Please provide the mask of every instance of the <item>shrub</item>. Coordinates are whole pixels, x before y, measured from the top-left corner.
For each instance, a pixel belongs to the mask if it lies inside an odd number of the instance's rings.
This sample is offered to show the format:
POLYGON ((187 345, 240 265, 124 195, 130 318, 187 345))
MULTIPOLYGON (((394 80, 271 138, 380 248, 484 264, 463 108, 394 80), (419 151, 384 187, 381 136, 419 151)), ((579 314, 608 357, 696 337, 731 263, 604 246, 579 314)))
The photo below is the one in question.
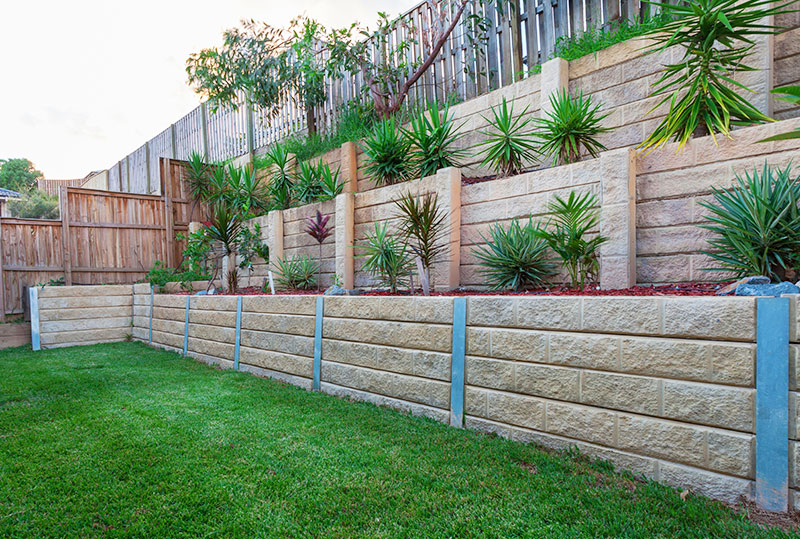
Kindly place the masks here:
POLYGON ((319 247, 319 270, 317 282, 318 290, 321 285, 322 248, 323 242, 332 234, 332 227, 328 226, 330 215, 323 216, 321 212, 317 209, 315 216, 306 219, 306 227, 304 231, 318 243, 319 247))
POLYGON ((226 187, 227 197, 230 203, 244 214, 253 216, 269 209, 268 193, 255 168, 250 166, 237 167, 230 164, 225 167, 227 176, 226 187))
POLYGON ((196 151, 192 151, 187 160, 185 180, 192 198, 196 201, 207 201, 209 198, 209 177, 212 166, 207 163, 207 158, 196 151))
POLYGON ((480 262, 481 267, 478 271, 485 276, 491 290, 519 290, 546 284, 546 277, 553 273, 554 265, 547 257, 547 245, 541 235, 541 228, 530 219, 524 226, 518 221, 512 221, 507 229, 496 223, 489 228, 489 238, 483 237, 487 246, 480 246, 472 252, 480 262))
POLYGON ((292 198, 297 204, 302 205, 315 202, 321 196, 322 188, 317 168, 314 164, 307 162, 300 163, 299 169, 292 186, 292 198))
POLYGON ((720 269, 733 272, 740 277, 750 275, 764 275, 780 280, 785 279, 787 271, 796 268, 800 251, 800 188, 799 177, 792 175, 791 166, 775 170, 765 163, 760 173, 755 169, 742 176, 737 174, 734 186, 730 188, 713 188, 714 203, 700 202, 711 214, 705 217, 711 223, 700 226, 714 233, 714 237, 708 241, 713 250, 703 252, 717 262, 718 267, 709 269, 720 269))
POLYGON ((209 280, 211 275, 183 266, 177 269, 167 268, 162 261, 156 260, 154 265, 146 274, 145 279, 154 287, 164 287, 167 283, 174 282, 180 283, 181 288, 188 291, 192 290, 192 282, 197 281, 209 280))
POLYGON ((274 269, 278 283, 288 288, 298 290, 310 290, 317 286, 317 274, 319 270, 319 264, 306 255, 281 258, 276 260, 274 269))
POLYGON ((393 184, 407 180, 413 174, 413 168, 410 161, 410 143, 404 136, 394 117, 390 117, 378 123, 369 135, 363 141, 362 148, 366 157, 365 171, 376 185, 380 186, 393 184))
POLYGON ((664 67, 662 76, 654 85, 653 95, 664 95, 652 110, 669 103, 669 112, 649 136, 639 145, 642 150, 656 149, 670 140, 678 142, 681 149, 693 134, 721 133, 727 137, 732 126, 762 123, 770 119, 735 91, 736 86, 750 92, 746 86, 732 79, 737 73, 755 70, 744 62, 755 46, 753 38, 759 35, 776 33, 777 27, 764 23, 763 19, 789 12, 794 1, 774 2, 770 0, 694 0, 687 3, 656 3, 669 20, 663 27, 650 31, 649 35, 656 42, 647 52, 659 52, 678 44, 683 50, 683 56, 677 61, 664 67))
POLYGON ((526 131, 533 118, 522 118, 528 110, 527 105, 519 116, 514 116, 513 105, 509 107, 504 97, 502 103, 491 109, 494 119, 483 118, 489 123, 491 130, 480 132, 487 138, 478 143, 478 147, 485 147, 481 154, 483 158, 482 166, 489 166, 501 176, 512 176, 522 172, 526 164, 535 160, 537 153, 536 138, 533 134, 526 131))
POLYGON ((33 190, 25 192, 21 198, 11 199, 8 204, 10 213, 13 217, 35 219, 57 219, 60 213, 58 197, 49 195, 45 192, 34 188, 33 190))
POLYGON ((344 183, 340 179, 340 167, 333 172, 328 163, 320 162, 317 167, 317 172, 320 184, 320 192, 319 201, 325 201, 333 199, 343 191, 344 183))
POLYGON ((438 207, 438 196, 434 193, 428 193, 422 196, 412 194, 408 192, 394 202, 400 213, 399 233, 406 243, 411 242, 410 248, 421 260, 429 281, 430 280, 432 266, 437 259, 448 251, 449 247, 447 240, 447 214, 438 207))
POLYGON ((440 169, 448 167, 460 166, 459 160, 464 156, 465 152, 454 147, 457 137, 458 128, 449 114, 449 106, 445 106, 441 112, 435 102, 430 102, 427 111, 423 110, 414 116, 409 123, 409 128, 403 132, 411 142, 411 153, 417 176, 422 177, 433 175, 440 169))
POLYGON ((264 156, 256 161, 256 169, 271 170, 271 175, 267 191, 270 207, 272 209, 286 209, 291 206, 292 178, 292 160, 289 153, 284 145, 279 144, 275 144, 268 149, 264 156))
POLYGON ((547 205, 552 217, 550 223, 553 227, 542 229, 541 234, 547 244, 560 258, 571 280, 571 287, 583 289, 586 281, 596 280, 598 271, 597 248, 608 239, 599 235, 590 239, 585 239, 589 232, 600 224, 597 208, 597 200, 594 194, 588 192, 581 195, 571 192, 566 200, 557 196, 547 205))
POLYGON ((383 286, 388 286, 392 292, 396 292, 400 286, 406 285, 405 277, 411 270, 411 259, 406 245, 389 234, 387 224, 375 222, 375 233, 367 233, 366 240, 357 244, 358 256, 364 259, 364 263, 362 269, 378 279, 383 286))
POLYGON ((550 97, 552 110, 548 112, 546 117, 534 120, 539 126, 538 135, 541 140, 540 152, 545 156, 552 157, 554 165, 577 162, 583 152, 588 152, 592 157, 596 157, 602 151, 606 149, 595 137, 600 134, 611 130, 602 126, 601 122, 607 115, 599 115, 599 105, 592 106, 591 96, 584 98, 582 92, 575 96, 570 96, 566 89, 559 93, 550 97))

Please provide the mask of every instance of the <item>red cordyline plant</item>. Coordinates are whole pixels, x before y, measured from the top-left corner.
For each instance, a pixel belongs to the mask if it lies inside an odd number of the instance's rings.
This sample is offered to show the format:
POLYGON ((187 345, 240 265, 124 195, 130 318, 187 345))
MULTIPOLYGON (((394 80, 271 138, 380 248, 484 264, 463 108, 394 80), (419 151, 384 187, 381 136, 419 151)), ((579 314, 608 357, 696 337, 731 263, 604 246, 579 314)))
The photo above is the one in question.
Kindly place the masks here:
POLYGON ((317 241, 319 248, 319 266, 317 284, 319 292, 321 288, 322 248, 323 243, 332 233, 332 227, 327 226, 331 215, 323 215, 318 209, 315 216, 307 218, 305 232, 317 241))

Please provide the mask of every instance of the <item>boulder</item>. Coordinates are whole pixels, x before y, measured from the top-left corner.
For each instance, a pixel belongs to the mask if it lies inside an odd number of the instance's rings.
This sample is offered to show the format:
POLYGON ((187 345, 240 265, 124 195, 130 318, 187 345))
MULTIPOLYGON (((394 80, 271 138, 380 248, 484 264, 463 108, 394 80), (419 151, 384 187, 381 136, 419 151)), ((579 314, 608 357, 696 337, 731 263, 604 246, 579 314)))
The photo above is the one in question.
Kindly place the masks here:
POLYGON ((743 284, 766 285, 771 283, 770 277, 760 276, 751 276, 743 278, 723 287, 716 292, 716 295, 729 295, 737 291, 738 286, 743 284))
POLYGON ((800 294, 800 288, 791 282, 784 282, 776 284, 753 284, 745 283, 738 286, 735 292, 735 296, 766 296, 779 297, 785 294, 800 294))

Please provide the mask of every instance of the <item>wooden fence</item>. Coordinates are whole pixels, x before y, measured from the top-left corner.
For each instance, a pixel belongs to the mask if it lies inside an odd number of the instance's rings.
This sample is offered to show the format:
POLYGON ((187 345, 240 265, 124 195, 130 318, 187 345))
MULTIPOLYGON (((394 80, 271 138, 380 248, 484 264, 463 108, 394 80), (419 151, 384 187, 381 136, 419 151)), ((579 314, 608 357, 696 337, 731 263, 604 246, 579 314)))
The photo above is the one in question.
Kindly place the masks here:
POLYGON ((67 285, 80 284, 132 283, 141 280, 158 259, 173 267, 179 262, 185 244, 175 238, 178 232, 187 233, 190 220, 202 220, 203 208, 195 206, 187 193, 183 176, 185 170, 182 161, 161 158, 159 173, 166 192, 161 196, 109 192, 62 186, 60 193, 61 220, 14 219, 0 218, 0 308, 0 320, 8 313, 18 313, 23 311, 23 287, 63 279, 67 285))
MULTIPOLYGON (((649 14, 650 5, 640 0, 512 0, 505 16, 500 16, 495 8, 482 6, 479 0, 471 0, 462 21, 447 41, 433 65, 410 91, 410 102, 446 98, 469 99, 529 76, 534 68, 551 57, 560 36, 572 36, 622 20, 635 20, 649 14), (469 16, 485 17, 488 22, 484 43, 478 48, 468 39, 467 22, 469 16)), ((246 107, 235 109, 221 107, 215 111, 202 104, 129 155, 109 168, 109 190, 144 194, 159 192, 157 164, 160 158, 186 159, 194 150, 216 161, 230 159, 270 144, 306 129, 306 118, 301 104, 290 95, 285 95, 277 113, 273 115, 246 107)), ((435 19, 427 2, 423 1, 399 17, 407 24, 397 24, 388 38, 389 45, 405 40, 413 43, 408 52, 408 60, 413 62, 421 57, 421 44, 429 42, 435 19)), ((361 95, 363 81, 360 73, 344 73, 339 77, 327 77, 326 82, 327 100, 315 110, 318 127, 323 131, 334 126, 342 104, 361 95)))

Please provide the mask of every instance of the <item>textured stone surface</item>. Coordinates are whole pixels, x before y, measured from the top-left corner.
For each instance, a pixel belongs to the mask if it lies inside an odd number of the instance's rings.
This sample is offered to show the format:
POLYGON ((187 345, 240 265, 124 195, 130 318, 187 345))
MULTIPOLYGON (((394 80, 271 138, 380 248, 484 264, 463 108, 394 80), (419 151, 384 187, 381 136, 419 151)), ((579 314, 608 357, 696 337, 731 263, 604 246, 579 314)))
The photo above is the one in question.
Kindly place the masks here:
POLYGON ((661 299, 664 303, 664 335, 693 337, 707 339, 716 339, 746 341, 755 341, 755 298, 681 298, 667 298, 661 299))
POLYGON ((588 297, 583 299, 583 329, 587 330, 607 333, 640 334, 657 334, 660 328, 660 298, 603 297, 588 297))
POLYGON ((572 367, 581 367, 602 370, 619 370, 619 352, 620 342, 618 337, 614 336, 586 335, 577 333, 554 333, 549 336, 549 362, 554 364, 572 367))
POLYGON ((547 337, 544 333, 520 330, 493 329, 491 332, 491 356, 498 359, 508 359, 520 361, 535 362, 544 362, 546 359, 547 337))
POLYGON ((783 282, 775 284, 764 284, 744 283, 737 286, 735 292, 735 296, 766 296, 779 297, 784 294, 796 294, 800 293, 800 288, 791 282, 783 282))
POLYGON ((581 402, 600 407, 628 411, 650 415, 659 415, 659 381, 655 379, 629 375, 594 372, 584 372, 581 396, 581 402))
POLYGON ((616 442, 616 413, 605 410, 585 406, 549 401, 546 407, 546 431, 574 439, 597 443, 608 446, 614 446, 616 442))
POLYGON ((674 422, 638 416, 633 416, 622 414, 619 419, 619 448, 635 453, 697 466, 705 466, 706 432, 701 428, 674 422))
POLYGON ((520 393, 568 401, 577 401, 579 386, 579 373, 576 369, 530 364, 518 364, 516 368, 516 391, 520 393))
POLYGON ((518 323, 519 327, 534 329, 575 330, 580 329, 581 307, 581 299, 573 297, 536 297, 534 298, 520 298, 516 300, 518 323))
POLYGON ((672 381, 665 381, 663 390, 664 394, 663 413, 665 417, 708 425, 748 432, 753 432, 754 426, 754 403, 755 391, 750 389, 726 387, 717 385, 672 381))
POLYGON ((739 286, 744 284, 757 285, 765 285, 771 283, 771 278, 764 276, 750 276, 738 280, 719 289, 716 293, 716 295, 729 295, 734 294, 739 286))

